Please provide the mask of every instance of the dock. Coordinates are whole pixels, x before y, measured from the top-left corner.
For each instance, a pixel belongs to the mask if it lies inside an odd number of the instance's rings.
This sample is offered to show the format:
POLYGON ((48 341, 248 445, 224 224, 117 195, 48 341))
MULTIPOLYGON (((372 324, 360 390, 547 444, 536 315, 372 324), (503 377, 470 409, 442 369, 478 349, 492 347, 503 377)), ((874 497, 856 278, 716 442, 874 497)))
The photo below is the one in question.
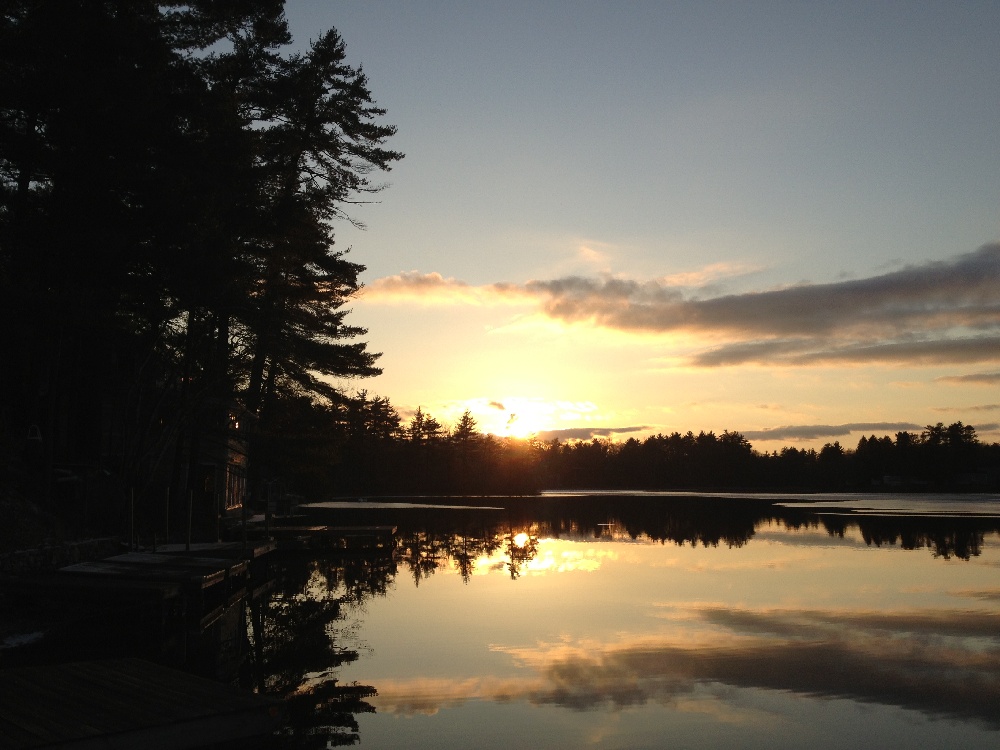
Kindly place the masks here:
POLYGON ((61 660, 118 656, 139 656, 175 666, 197 664, 201 673, 226 680, 239 666, 243 649, 220 649, 225 658, 208 658, 214 644, 238 642, 244 602, 263 599, 272 585, 267 559, 276 546, 272 540, 247 544, 200 546, 194 549, 160 547, 158 552, 130 552, 90 561, 75 563, 50 572, 0 577, 0 596, 7 605, 12 604, 32 639, 26 647, 0 653, 0 666, 32 664, 38 660, 34 653, 56 653, 61 660))
POLYGON ((206 542, 186 544, 180 543, 159 544, 151 552, 176 555, 181 554, 191 554, 204 557, 253 560, 263 557, 275 549, 275 543, 265 540, 257 540, 245 543, 239 541, 221 542, 206 542))
POLYGON ((141 581, 152 583, 171 583, 180 586, 185 595, 187 615, 191 626, 197 630, 204 630, 244 596, 248 588, 248 562, 243 560, 149 553, 132 552, 111 557, 104 560, 73 564, 59 570, 58 574, 65 577, 90 577, 108 580, 141 581))
POLYGON ((283 722, 282 702, 237 689, 139 659, 115 659, 48 666, 20 667, 0 671, 0 750, 26 750, 54 746, 71 750, 109 749, 190 750, 212 746, 254 747, 254 740, 261 742, 283 722))
POLYGON ((61 574, 92 575, 114 578, 139 579, 154 581, 170 581, 203 589, 240 577, 245 577, 247 565, 244 561, 235 562, 219 558, 204 558, 154 553, 127 553, 110 557, 103 560, 78 563, 59 569, 61 574))
POLYGON ((249 585, 249 595, 254 601, 267 593, 271 587, 270 573, 268 563, 269 555, 277 549, 277 543, 270 539, 252 541, 210 542, 186 544, 176 543, 159 545, 152 551, 158 554, 181 556, 193 555, 201 557, 218 558, 233 560, 244 560, 248 565, 249 585))
POLYGON ((269 530, 270 535, 275 541, 279 550, 332 550, 346 553, 391 554, 394 547, 394 538, 397 526, 338 526, 316 525, 289 525, 287 526, 272 526, 269 530))

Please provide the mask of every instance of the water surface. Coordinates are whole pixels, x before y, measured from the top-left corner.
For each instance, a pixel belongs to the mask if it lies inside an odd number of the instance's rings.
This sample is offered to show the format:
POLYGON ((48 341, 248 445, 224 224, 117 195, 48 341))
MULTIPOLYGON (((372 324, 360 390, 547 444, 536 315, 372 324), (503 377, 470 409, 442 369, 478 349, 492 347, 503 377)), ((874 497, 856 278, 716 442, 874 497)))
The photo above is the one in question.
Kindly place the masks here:
POLYGON ((506 512, 458 513, 368 509, 366 519, 399 524, 399 548, 382 571, 384 585, 358 597, 317 569, 310 584, 314 596, 343 595, 345 603, 327 635, 357 657, 313 677, 374 688, 355 718, 360 745, 376 748, 781 747, 847 748, 859 745, 941 747, 1000 744, 1000 516, 996 498, 910 498, 867 496, 809 506, 775 504, 778 499, 647 495, 551 497, 509 502, 506 512))

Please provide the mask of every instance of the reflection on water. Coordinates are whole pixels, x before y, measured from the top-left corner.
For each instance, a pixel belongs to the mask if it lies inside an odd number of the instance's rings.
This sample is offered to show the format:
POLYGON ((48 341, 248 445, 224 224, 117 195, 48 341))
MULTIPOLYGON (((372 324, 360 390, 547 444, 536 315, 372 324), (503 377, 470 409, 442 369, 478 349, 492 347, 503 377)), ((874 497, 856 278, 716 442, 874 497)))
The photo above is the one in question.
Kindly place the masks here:
POLYGON ((980 719, 993 728, 1000 728, 1000 691, 997 684, 1000 656, 995 649, 977 647, 974 639, 995 639, 997 622, 995 614, 944 610, 931 614, 833 610, 750 610, 714 605, 680 609, 676 614, 715 627, 692 640, 685 627, 674 637, 645 636, 601 644, 548 644, 503 650, 537 674, 535 683, 522 685, 518 693, 530 702, 576 709, 622 708, 654 701, 661 702, 690 692, 697 683, 718 683, 732 687, 782 690, 810 696, 838 697, 910 708, 932 715, 980 719))
POLYGON ((287 554, 272 564, 270 593, 247 604, 247 626, 248 654, 239 684, 256 692, 282 697, 286 702, 288 723, 274 743, 277 747, 312 748, 355 744, 359 740, 356 715, 375 711, 368 700, 377 693, 374 687, 356 682, 345 684, 338 677, 339 668, 360 658, 358 651, 341 645, 345 608, 359 607, 371 597, 384 596, 398 569, 391 557, 371 556, 326 556, 315 559, 287 554))
POLYGON ((342 681, 370 684, 378 691, 365 698, 375 712, 356 716, 360 743, 374 747, 659 746, 665 736, 678 746, 787 746, 845 747, 886 737, 927 747, 1000 740, 1000 518, 827 515, 755 501, 707 505, 703 499, 581 498, 512 503, 505 512, 447 514, 431 511, 385 518, 400 526, 398 547, 375 597, 361 596, 344 605, 341 638, 357 657, 334 670, 342 681), (532 741, 499 737, 488 728, 512 718, 531 733, 532 741))
POLYGON ((809 747, 994 745, 1000 741, 1000 515, 989 513, 876 514, 839 507, 783 506, 768 498, 739 499, 617 495, 531 498, 464 502, 480 509, 354 504, 311 511, 319 523, 398 526, 394 548, 362 554, 287 552, 271 562, 271 587, 246 604, 243 627, 230 627, 223 645, 241 664, 237 684, 286 699, 289 721, 274 745, 306 749, 351 744, 381 748, 548 747, 809 747))

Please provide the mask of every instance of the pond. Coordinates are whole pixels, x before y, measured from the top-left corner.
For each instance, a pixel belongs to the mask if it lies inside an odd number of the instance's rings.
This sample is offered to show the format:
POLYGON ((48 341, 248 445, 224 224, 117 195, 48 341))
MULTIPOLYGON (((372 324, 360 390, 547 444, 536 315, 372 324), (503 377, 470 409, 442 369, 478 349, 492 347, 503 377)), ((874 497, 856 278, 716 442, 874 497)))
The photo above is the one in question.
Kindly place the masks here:
POLYGON ((305 698, 307 717, 288 731, 301 739, 317 730, 328 740, 378 748, 508 748, 775 747, 798 748, 994 746, 1000 742, 1000 500, 995 497, 834 496, 799 498, 576 493, 523 499, 445 500, 441 503, 484 507, 426 508, 419 502, 318 504, 307 509, 319 521, 343 523, 390 523, 398 526, 397 549, 385 560, 291 560, 272 600, 258 618, 255 643, 270 680, 305 698), (325 606, 328 612, 309 633, 298 624, 325 606))

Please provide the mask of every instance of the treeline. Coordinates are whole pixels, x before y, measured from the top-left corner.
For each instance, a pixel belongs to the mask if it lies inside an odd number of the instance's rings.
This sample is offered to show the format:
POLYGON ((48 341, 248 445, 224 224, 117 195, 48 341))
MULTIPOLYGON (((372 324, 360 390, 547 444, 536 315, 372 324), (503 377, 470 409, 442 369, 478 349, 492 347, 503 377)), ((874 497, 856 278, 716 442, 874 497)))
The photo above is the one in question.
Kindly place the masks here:
MULTIPOLYGON (((536 441, 499 437, 481 432, 470 412, 466 411, 455 425, 449 428, 419 407, 410 420, 404 420, 388 399, 361 392, 354 395, 343 395, 333 400, 322 419, 315 419, 306 431, 299 432, 301 445, 281 441, 290 452, 268 458, 281 464, 285 476, 294 477, 296 492, 311 499, 348 495, 463 494, 534 494, 545 486, 540 469, 541 445, 536 441)), ((318 415, 311 406, 303 414, 318 415)))
POLYGON ((216 502, 236 506, 251 487, 274 482, 283 469, 262 454, 254 461, 251 434, 289 454, 299 436, 281 432, 293 422, 321 418, 337 394, 329 378, 377 375, 376 356, 358 339, 365 331, 347 324, 343 304, 358 290, 361 267, 334 246, 334 225, 353 203, 380 189, 374 178, 403 156, 384 147, 395 128, 384 124, 362 71, 345 63, 345 46, 336 30, 318 31, 304 52, 292 54, 282 0, 219 3, 214 0, 7 0, 0 11, 0 347, 0 463, 4 480, 32 497, 90 507, 129 495, 146 508, 154 496, 179 515, 189 497, 211 522, 216 502))
POLYGON ((974 427, 960 423, 928 425, 922 432, 898 432, 893 436, 863 437, 854 449, 846 449, 837 441, 818 450, 786 447, 779 451, 759 452, 739 432, 676 432, 617 442, 606 439, 571 442, 526 440, 483 434, 468 410, 450 430, 421 409, 405 422, 387 399, 360 394, 342 400, 329 412, 327 458, 311 454, 295 472, 298 477, 310 476, 309 495, 437 493, 452 494, 526 494, 542 489, 684 489, 834 491, 882 489, 937 490, 986 490, 1000 487, 1000 444, 981 443, 974 427))
POLYGON ((726 431, 717 436, 714 432, 658 434, 640 440, 633 438, 621 443, 598 440, 568 445, 547 444, 542 464, 551 486, 647 489, 729 489, 841 491, 871 489, 951 490, 996 489, 1000 484, 1000 444, 981 444, 973 427, 957 422, 946 427, 941 423, 927 426, 921 433, 897 432, 894 437, 861 437, 855 449, 846 449, 838 442, 825 444, 820 450, 785 447, 779 451, 759 452, 739 433, 726 431))

